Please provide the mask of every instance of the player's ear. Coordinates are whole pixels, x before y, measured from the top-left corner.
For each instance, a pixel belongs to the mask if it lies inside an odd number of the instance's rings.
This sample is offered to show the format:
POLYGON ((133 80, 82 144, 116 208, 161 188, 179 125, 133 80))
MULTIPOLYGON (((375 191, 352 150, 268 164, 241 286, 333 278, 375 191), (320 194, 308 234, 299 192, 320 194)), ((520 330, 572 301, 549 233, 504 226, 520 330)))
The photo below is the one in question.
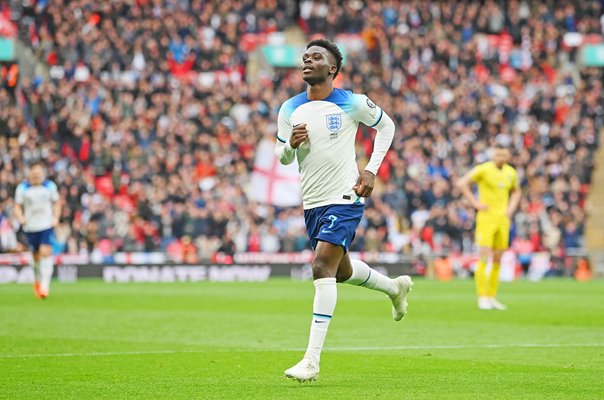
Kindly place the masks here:
POLYGON ((337 70, 337 66, 335 65, 330 65, 329 72, 330 75, 335 75, 335 74, 337 70))

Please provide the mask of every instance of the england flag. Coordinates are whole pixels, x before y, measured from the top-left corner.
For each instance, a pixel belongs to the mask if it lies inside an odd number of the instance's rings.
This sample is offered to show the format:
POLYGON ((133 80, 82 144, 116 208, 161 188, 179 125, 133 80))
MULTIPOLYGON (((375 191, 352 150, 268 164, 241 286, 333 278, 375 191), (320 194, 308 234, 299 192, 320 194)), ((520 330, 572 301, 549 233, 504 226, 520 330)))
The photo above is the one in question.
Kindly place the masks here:
POLYGON ((288 207, 299 206, 301 203, 301 196, 300 179, 297 162, 287 165, 282 165, 274 154, 274 143, 267 139, 262 139, 257 148, 254 167, 250 183, 247 189, 248 198, 253 201, 265 204, 269 204, 280 207, 288 207))

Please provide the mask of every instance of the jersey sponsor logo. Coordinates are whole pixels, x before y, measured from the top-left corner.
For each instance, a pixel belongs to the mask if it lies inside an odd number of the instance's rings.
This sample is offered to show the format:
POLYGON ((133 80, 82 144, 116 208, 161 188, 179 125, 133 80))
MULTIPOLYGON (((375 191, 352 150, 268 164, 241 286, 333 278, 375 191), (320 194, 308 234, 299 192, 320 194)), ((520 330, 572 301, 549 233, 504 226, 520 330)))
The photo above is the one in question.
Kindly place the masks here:
POLYGON ((339 114, 328 114, 326 117, 326 124, 328 129, 332 132, 337 132, 342 126, 342 115, 338 113, 339 114))

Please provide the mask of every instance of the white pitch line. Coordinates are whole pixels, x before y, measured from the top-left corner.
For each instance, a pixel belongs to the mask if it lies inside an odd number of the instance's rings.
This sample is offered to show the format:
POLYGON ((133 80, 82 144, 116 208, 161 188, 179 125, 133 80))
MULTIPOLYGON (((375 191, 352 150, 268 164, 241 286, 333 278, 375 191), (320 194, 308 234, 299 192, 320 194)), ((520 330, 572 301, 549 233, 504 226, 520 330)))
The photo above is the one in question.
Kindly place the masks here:
POLYGON ((167 350, 160 350, 156 351, 135 351, 113 352, 100 352, 78 353, 50 353, 28 354, 0 354, 0 359, 30 358, 60 357, 84 357, 107 356, 132 355, 143 355, 184 353, 189 351, 167 350))
MULTIPOLYGON (((431 350, 464 349, 491 349, 514 348, 559 348, 604 347, 604 343, 564 344, 538 344, 521 343, 517 344, 488 344, 466 345, 419 345, 397 346, 345 347, 326 348, 325 351, 330 352, 375 351, 404 350, 431 350)), ((205 352, 205 350, 159 350, 155 351, 135 351, 113 352, 66 353, 12 354, 0 354, 0 359, 39 358, 66 357, 86 357, 109 356, 136 355, 173 354, 200 353, 205 352)), ((227 349, 220 351, 209 351, 214 352, 241 351, 243 352, 250 351, 258 352, 295 351, 304 351, 304 348, 280 348, 276 349, 270 348, 242 348, 240 349, 227 349)))
POLYGON ((465 345, 417 345, 395 346, 390 346, 346 347, 326 348, 327 351, 377 351, 400 350, 410 350, 453 349, 488 349, 511 348, 558 348, 591 347, 604 347, 604 343, 568 344, 555 344, 523 343, 515 344, 487 344, 465 345))

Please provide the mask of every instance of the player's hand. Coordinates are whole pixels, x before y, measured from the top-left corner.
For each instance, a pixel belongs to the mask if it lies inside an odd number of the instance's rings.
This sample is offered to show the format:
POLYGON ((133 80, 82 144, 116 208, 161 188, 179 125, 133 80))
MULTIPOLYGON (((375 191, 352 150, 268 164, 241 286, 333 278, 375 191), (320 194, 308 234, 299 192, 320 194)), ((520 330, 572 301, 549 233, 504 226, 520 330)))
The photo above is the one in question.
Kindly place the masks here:
POLYGON ((54 228, 58 226, 59 224, 59 220, 60 219, 57 218, 53 219, 52 226, 54 228))
POLYGON ((474 205, 474 208, 478 211, 487 211, 489 209, 488 205, 484 204, 480 202, 476 202, 474 205))
POLYGON ((371 172, 364 170, 360 175, 353 189, 358 197, 368 197, 371 195, 374 185, 375 175, 371 172))
POLYGON ((292 132, 291 136, 289 140, 290 144, 293 149, 297 149, 302 143, 308 139, 308 132, 306 128, 306 123, 301 123, 294 126, 292 132))

